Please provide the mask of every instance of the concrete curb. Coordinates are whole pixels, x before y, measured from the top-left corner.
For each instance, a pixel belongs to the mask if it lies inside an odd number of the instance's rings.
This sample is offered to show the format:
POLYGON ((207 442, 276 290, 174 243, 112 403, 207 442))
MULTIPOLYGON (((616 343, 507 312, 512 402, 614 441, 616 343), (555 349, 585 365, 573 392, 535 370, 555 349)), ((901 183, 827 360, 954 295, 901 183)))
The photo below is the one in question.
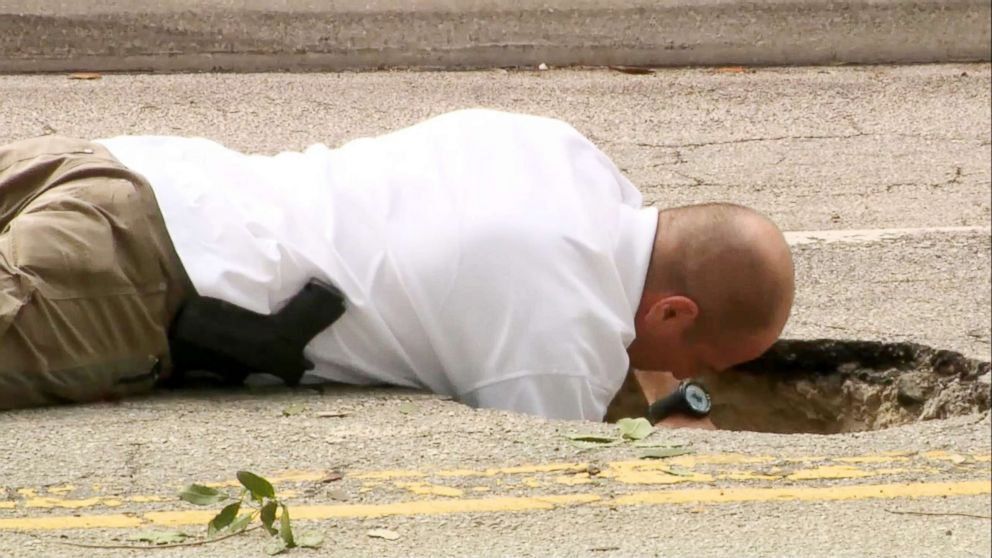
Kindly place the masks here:
POLYGON ((601 0, 483 0, 399 2, 392 0, 285 0, 281 2, 216 0, 210 3, 181 0, 129 2, 126 8, 111 0, 44 1, 0 0, 0 72, 125 71, 254 71, 363 70, 388 68, 461 69, 494 67, 559 66, 813 65, 843 63, 924 63, 992 60, 990 41, 991 0, 601 0))

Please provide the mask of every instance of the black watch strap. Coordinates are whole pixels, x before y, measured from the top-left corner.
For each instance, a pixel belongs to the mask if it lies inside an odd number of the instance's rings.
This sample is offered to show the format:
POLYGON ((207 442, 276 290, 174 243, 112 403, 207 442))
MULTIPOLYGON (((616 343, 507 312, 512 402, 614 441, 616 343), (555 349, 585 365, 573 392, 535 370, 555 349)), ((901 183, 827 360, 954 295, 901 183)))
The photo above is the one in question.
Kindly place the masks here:
POLYGON ((705 389, 699 383, 688 381, 682 381, 672 393, 651 403, 647 410, 647 417, 653 425, 672 415, 681 413, 696 417, 706 416, 709 412, 709 396, 705 389), (703 411, 696 410, 687 400, 687 390, 690 386, 697 391, 695 395, 705 397, 707 410, 703 411))
POLYGON ((685 404, 684 397, 681 386, 668 395, 655 401, 649 405, 647 412, 647 418, 653 425, 672 415, 685 410, 685 404))

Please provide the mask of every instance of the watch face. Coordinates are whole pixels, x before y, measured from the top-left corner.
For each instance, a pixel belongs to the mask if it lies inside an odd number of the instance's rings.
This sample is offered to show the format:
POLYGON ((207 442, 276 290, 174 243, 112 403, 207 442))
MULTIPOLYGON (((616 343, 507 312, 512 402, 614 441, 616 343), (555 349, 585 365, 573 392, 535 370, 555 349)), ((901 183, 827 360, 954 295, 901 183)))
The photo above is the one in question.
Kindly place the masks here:
POLYGON ((688 384, 685 388, 684 396, 686 401, 692 410, 698 413, 705 413, 709 412, 711 404, 710 398, 707 392, 701 386, 694 384, 688 384))

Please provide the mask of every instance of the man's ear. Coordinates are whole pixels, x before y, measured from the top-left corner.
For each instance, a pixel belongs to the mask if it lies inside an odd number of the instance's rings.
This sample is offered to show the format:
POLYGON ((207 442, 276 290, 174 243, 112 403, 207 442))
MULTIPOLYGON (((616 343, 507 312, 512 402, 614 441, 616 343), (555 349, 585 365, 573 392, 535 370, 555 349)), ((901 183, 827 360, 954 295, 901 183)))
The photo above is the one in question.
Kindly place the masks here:
POLYGON ((679 295, 658 298, 650 307, 645 316, 645 322, 651 330, 667 329, 671 328, 683 330, 694 324, 699 312, 698 305, 690 298, 679 295))

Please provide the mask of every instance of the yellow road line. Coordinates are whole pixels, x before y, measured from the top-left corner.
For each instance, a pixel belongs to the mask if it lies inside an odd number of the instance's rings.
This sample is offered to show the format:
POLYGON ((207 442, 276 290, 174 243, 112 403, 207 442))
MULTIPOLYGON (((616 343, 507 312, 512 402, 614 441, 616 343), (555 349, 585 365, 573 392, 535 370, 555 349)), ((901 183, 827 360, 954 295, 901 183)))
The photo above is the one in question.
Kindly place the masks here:
MULTIPOLYGON (((338 518, 363 518, 389 516, 408 516, 465 513, 544 511, 566 506, 597 505, 616 507, 682 504, 785 501, 823 501, 992 495, 992 479, 975 481, 928 483, 905 483, 816 487, 758 488, 724 488, 648 491, 608 498, 595 494, 548 495, 537 497, 501 497, 474 499, 440 499, 381 504, 349 505, 301 505, 292 507, 292 516, 297 519, 320 520, 338 518)), ((120 514, 79 516, 55 516, 0 519, 0 530, 34 530, 112 528, 129 528, 148 524, 166 526, 205 525, 217 511, 190 510, 186 511, 162 511, 131 515, 120 514)))
MULTIPOLYGON (((959 474, 969 472, 988 474, 991 455, 985 454, 957 454, 940 451, 920 453, 893 453, 843 457, 819 456, 781 456, 730 454, 696 454, 679 456, 663 460, 632 460, 601 463, 594 466, 584 462, 563 462, 476 469, 349 471, 345 480, 362 482, 360 493, 397 490, 422 496, 462 497, 468 492, 489 491, 510 497, 517 488, 538 488, 555 485, 572 486, 608 482, 629 486, 662 485, 709 483, 718 480, 745 482, 807 481, 874 478, 876 482, 885 482, 884 477, 898 475, 925 481, 951 467, 959 474), (591 466, 600 470, 590 475, 591 466)), ((137 504, 175 501, 175 495, 98 495, 99 486, 93 484, 92 491, 78 490, 71 484, 50 488, 24 487, 16 490, 18 497, 0 502, 0 510, 50 508, 74 509, 104 507, 109 508, 137 504)), ((279 487, 282 497, 291 498, 296 493, 292 484, 318 482, 328 477, 328 471, 284 471, 265 476, 279 487)), ((216 487, 238 487, 238 482, 232 479, 205 484, 216 487)))
POLYGON ((912 498, 954 496, 968 496, 992 494, 992 480, 937 483, 908 483, 819 487, 696 489, 673 491, 655 491, 643 492, 616 497, 612 505, 647 505, 693 503, 720 503, 780 500, 821 501, 869 499, 912 498))

